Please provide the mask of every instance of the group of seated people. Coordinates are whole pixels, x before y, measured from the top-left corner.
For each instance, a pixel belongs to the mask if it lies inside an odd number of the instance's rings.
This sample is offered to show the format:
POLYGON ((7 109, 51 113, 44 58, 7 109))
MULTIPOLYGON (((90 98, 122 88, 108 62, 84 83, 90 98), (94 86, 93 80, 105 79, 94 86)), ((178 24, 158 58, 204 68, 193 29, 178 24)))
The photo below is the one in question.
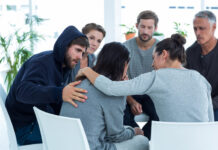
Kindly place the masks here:
POLYGON ((172 122, 210 122, 216 120, 216 113, 218 113, 215 104, 218 96, 216 88, 218 87, 217 71, 215 62, 218 55, 218 47, 217 40, 214 35, 216 24, 216 17, 214 22, 215 15, 209 11, 202 11, 196 14, 193 23, 197 40, 186 52, 183 45, 187 42, 181 34, 172 34, 171 37, 159 41, 152 36, 157 27, 158 18, 154 12, 150 11, 143 11, 138 15, 136 26, 138 30, 138 36, 127 41, 123 44, 119 42, 112 42, 105 44, 96 58, 93 53, 98 49, 106 33, 103 27, 94 23, 90 23, 85 26, 81 32, 74 26, 67 27, 58 38, 52 51, 46 51, 35 55, 25 62, 19 71, 12 85, 6 100, 6 106, 13 124, 15 130, 18 143, 22 145, 37 143, 42 142, 38 124, 33 111, 33 106, 50 113, 63 116, 81 119, 89 144, 91 150, 148 150, 151 128, 151 121, 156 120, 172 122), (134 121, 134 116, 143 112, 150 116, 148 123, 141 130, 134 121))

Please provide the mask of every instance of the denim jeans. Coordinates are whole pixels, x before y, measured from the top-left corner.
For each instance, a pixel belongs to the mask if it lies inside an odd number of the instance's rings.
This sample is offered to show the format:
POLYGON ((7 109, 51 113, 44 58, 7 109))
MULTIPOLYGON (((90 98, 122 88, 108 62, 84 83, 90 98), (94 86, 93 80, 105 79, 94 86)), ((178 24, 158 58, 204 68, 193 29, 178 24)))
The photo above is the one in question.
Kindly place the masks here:
MULTIPOLYGON (((159 121, 159 118, 156 112, 155 106, 154 106, 153 102, 148 95, 136 95, 132 96, 135 100, 141 104, 142 106, 143 113, 147 114, 149 116, 149 120, 148 121, 142 129, 144 131, 144 135, 149 139, 150 139, 151 129, 151 124, 152 120, 155 121, 159 121)), ((126 110, 124 112, 124 125, 128 125, 134 127, 138 127, 138 126, 134 119, 134 115, 132 113, 129 105, 127 103, 126 110)))
POLYGON ((20 128, 16 128, 15 130, 17 141, 19 145, 24 145, 33 144, 42 143, 41 135, 40 132, 39 127, 37 122, 36 121, 24 127, 20 128))

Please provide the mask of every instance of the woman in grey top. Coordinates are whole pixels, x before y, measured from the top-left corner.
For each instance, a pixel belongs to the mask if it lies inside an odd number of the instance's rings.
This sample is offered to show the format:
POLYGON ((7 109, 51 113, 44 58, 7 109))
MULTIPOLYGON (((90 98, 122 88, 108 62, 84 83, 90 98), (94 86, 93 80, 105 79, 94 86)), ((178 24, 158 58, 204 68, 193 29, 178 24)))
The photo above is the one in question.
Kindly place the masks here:
MULTIPOLYGON (((143 136, 143 132, 140 128, 124 127, 123 124, 123 116, 126 102, 124 96, 116 97, 112 96, 108 96, 104 94, 94 87, 89 81, 90 80, 85 79, 81 84, 76 87, 81 88, 85 88, 88 92, 86 95, 88 98, 85 103, 77 102, 78 108, 74 108, 71 104, 64 102, 61 109, 60 115, 70 117, 76 118, 80 118, 82 122, 91 150, 119 150, 124 149, 126 150, 131 149, 140 150, 144 150, 148 149, 148 139, 143 136)), ((129 53, 125 46, 124 47, 121 43, 114 42, 106 44, 101 51, 98 56, 97 62, 93 69, 97 72, 104 75, 114 81, 124 80, 127 71, 129 59, 129 53)))
POLYGON ((163 40, 156 45, 156 48, 153 54, 153 66, 155 70, 151 72, 143 74, 131 80, 123 81, 112 81, 107 78, 103 76, 98 74, 89 68, 85 68, 79 71, 79 75, 85 75, 94 85, 98 89, 108 95, 116 96, 133 95, 139 95, 146 94, 150 96, 154 103, 158 116, 161 121, 184 122, 201 122, 214 121, 214 117, 211 97, 210 95, 211 91, 211 87, 204 77, 197 72, 193 70, 189 70, 182 67, 182 65, 185 61, 185 53, 183 45, 185 43, 185 39, 179 34, 175 34, 168 38, 163 40))

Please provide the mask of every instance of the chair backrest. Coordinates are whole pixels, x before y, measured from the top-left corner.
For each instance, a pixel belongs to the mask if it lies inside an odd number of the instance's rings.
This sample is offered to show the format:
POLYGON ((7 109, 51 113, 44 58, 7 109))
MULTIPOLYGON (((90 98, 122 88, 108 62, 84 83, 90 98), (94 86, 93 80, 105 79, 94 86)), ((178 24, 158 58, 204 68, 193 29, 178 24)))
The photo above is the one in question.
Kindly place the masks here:
POLYGON ((77 150, 90 150, 88 142, 82 125, 80 119, 73 118, 69 118, 61 116, 54 115, 40 110, 38 108, 34 107, 34 111, 36 115, 37 120, 39 124, 41 134, 44 147, 47 150, 61 150, 59 149, 70 150, 74 149, 77 150))
POLYGON ((14 129, 13 127, 7 111, 5 105, 5 100, 6 96, 2 95, 0 97, 0 149, 8 150, 6 149, 14 150, 18 150, 16 137, 15 134, 14 129))
POLYGON ((151 139, 150 144, 150 150, 218 150, 217 139, 218 141, 218 122, 212 122, 190 123, 168 122, 162 122, 152 121, 151 139))
POLYGON ((0 83, 0 95, 3 101, 5 102, 7 95, 7 94, 2 85, 0 83))

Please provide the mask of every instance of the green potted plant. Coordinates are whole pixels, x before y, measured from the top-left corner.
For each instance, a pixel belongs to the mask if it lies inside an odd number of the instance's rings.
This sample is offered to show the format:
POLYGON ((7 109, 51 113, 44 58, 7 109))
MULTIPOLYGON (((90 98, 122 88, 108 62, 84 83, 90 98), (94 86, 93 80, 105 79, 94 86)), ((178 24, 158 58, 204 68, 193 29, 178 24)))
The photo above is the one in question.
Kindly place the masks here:
MULTIPOLYGON (((37 32, 33 30, 25 31, 21 31, 21 29, 14 29, 14 33, 10 34, 7 36, 0 35, 0 48, 3 53, 1 54, 0 59, 0 63, 5 63, 3 64, 7 65, 8 69, 6 73, 5 81, 7 88, 8 92, 10 88, 12 83, 18 72, 18 71, 22 65, 28 58, 32 56, 33 52, 34 45, 39 39, 43 39, 43 36, 38 34, 37 32)), ((27 18, 32 20, 28 23, 31 23, 32 26, 34 22, 38 24, 38 23, 44 21, 43 19, 36 17, 38 16, 34 16, 31 18, 27 18)), ((15 28, 15 25, 11 27, 15 28)))
POLYGON ((127 29, 125 33, 124 32, 126 39, 127 40, 128 40, 134 37, 136 33, 136 31, 135 26, 132 26, 130 27, 124 24, 122 24, 119 26, 125 27, 127 29))
POLYGON ((177 33, 181 35, 186 38, 187 36, 187 32, 186 27, 190 24, 183 23, 185 24, 182 24, 178 22, 174 22, 174 28, 176 32, 177 33))
POLYGON ((160 41, 164 39, 164 34, 160 32, 156 31, 153 33, 153 37, 159 40, 160 41))

